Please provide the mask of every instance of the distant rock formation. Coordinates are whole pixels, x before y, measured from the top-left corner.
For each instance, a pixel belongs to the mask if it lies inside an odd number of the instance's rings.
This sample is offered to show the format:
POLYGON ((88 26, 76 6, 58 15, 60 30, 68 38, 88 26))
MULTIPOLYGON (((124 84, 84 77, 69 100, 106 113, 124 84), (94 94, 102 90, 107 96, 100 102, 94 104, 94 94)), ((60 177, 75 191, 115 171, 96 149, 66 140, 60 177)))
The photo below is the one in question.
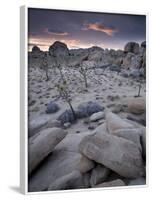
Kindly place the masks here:
POLYGON ((39 53, 41 51, 39 47, 37 46, 33 46, 32 51, 32 52, 37 53, 39 53))
MULTIPOLYGON (((63 65, 61 66, 70 67, 79 67, 82 63, 88 66, 89 67, 98 67, 104 65, 117 65, 117 66, 125 69, 138 70, 142 68, 145 74, 146 74, 146 41, 144 41, 139 45, 138 43, 134 42, 129 42, 124 46, 124 50, 106 49, 97 46, 93 46, 89 48, 81 49, 83 48, 75 49, 68 49, 67 45, 64 43, 59 41, 55 41, 49 48, 47 54, 49 56, 47 56, 49 67, 53 67, 57 65, 57 63, 63 65)), ((43 57, 45 52, 41 51, 39 47, 35 46, 34 46, 29 54, 30 58, 35 58, 33 59, 29 59, 29 62, 36 66, 36 65, 39 66, 43 57)))
POLYGON ((141 43, 141 47, 146 48, 146 41, 144 41, 141 43))
POLYGON ((69 51, 67 45, 59 41, 57 41, 54 43, 49 48, 49 52, 50 56, 58 57, 59 56, 68 56, 69 55, 69 51))
POLYGON ((137 54, 139 53, 139 44, 135 42, 130 42, 126 44, 124 48, 124 51, 128 53, 129 52, 137 54))

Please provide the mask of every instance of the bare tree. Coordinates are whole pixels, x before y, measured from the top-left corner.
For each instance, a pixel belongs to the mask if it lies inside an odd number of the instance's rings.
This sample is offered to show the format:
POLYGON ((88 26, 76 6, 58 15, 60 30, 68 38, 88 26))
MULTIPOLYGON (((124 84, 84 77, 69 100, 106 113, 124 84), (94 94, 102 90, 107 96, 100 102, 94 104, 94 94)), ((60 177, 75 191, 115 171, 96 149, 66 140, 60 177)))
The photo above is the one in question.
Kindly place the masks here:
POLYGON ((45 53, 42 61, 42 69, 44 70, 46 77, 46 81, 50 80, 49 79, 48 70, 48 64, 47 53, 45 53))
POLYGON ((76 114, 73 107, 71 102, 72 100, 70 97, 70 91, 68 89, 68 85, 66 80, 62 81, 64 82, 59 82, 56 86, 58 91, 60 95, 68 104, 70 108, 74 118, 76 121, 76 114))
POLYGON ((86 64, 85 66, 83 62, 81 62, 81 64, 79 66, 79 71, 83 78, 84 79, 85 87, 88 88, 88 84, 87 75, 88 70, 86 64))

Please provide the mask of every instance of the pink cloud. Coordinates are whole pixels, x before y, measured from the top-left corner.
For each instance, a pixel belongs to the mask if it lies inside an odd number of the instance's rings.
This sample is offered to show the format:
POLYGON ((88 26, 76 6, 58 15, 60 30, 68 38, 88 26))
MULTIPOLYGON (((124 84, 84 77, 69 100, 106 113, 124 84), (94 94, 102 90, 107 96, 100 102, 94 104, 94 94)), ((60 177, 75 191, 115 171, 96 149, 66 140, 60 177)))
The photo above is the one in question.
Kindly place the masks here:
POLYGON ((114 33, 118 32, 118 29, 106 26, 100 23, 85 23, 83 28, 81 29, 84 30, 91 30, 103 32, 110 36, 113 36, 114 33))

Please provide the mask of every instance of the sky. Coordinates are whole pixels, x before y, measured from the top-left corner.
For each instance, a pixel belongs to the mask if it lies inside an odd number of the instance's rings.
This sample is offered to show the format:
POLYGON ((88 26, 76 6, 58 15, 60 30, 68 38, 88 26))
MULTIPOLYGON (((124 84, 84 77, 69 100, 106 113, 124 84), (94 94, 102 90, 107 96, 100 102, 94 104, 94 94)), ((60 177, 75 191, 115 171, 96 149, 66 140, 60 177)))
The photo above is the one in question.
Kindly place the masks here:
POLYGON ((28 47, 30 51, 35 44, 43 51, 47 51, 50 45, 51 45, 56 41, 60 41, 66 43, 69 49, 86 48, 93 46, 98 46, 103 48, 116 49, 123 49, 126 43, 132 41, 140 43, 146 39, 146 19, 145 15, 136 15, 104 13, 87 12, 56 10, 48 9, 28 8, 28 47))

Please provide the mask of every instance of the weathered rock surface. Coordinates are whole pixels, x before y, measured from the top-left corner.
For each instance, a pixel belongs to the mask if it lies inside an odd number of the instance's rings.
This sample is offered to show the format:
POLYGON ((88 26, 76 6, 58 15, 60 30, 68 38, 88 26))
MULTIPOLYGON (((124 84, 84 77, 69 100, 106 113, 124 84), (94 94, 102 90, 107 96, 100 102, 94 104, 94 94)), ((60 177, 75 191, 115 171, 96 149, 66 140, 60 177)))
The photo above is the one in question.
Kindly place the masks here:
POLYGON ((144 175, 144 168, 141 153, 137 145, 131 141, 125 139, 120 137, 115 136, 108 134, 103 133, 101 134, 97 134, 85 137, 82 141, 79 146, 82 153, 90 159, 95 161, 98 163, 102 164, 108 168, 114 171, 123 177, 134 178, 144 175))
POLYGON ((125 184, 121 179, 117 179, 117 180, 110 181, 99 184, 94 187, 112 187, 125 186, 125 184))
POLYGON ((57 144, 66 136, 67 132, 59 128, 48 128, 46 129, 41 131, 34 136, 30 138, 28 148, 28 169, 30 174, 40 163, 44 158, 48 156, 48 154, 52 152, 57 144))

